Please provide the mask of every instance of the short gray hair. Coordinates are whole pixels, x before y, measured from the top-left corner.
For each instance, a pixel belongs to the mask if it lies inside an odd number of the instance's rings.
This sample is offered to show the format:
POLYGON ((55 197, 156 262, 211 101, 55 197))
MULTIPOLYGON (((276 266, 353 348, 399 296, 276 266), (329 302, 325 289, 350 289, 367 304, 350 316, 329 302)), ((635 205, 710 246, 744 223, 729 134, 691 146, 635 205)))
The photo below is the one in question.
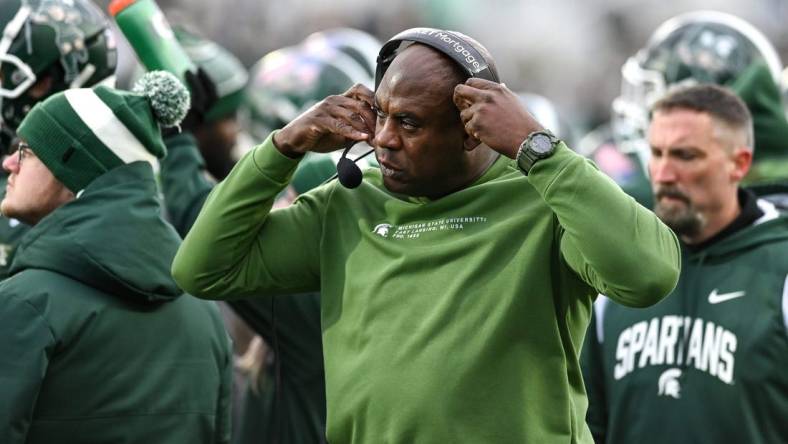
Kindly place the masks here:
POLYGON ((679 88, 674 90, 655 103, 652 109, 652 115, 657 112, 667 112, 677 109, 683 109, 706 113, 719 122, 724 124, 735 131, 744 131, 748 148, 752 150, 754 146, 754 133, 751 113, 745 104, 735 93, 728 89, 715 84, 702 84, 679 88))

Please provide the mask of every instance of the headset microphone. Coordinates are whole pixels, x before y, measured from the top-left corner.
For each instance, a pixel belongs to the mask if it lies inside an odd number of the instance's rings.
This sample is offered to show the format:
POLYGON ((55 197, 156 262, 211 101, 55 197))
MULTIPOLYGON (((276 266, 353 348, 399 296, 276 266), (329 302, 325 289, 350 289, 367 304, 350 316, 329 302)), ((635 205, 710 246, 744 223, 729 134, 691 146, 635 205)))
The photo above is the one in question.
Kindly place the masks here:
POLYGON ((366 157, 374 152, 374 148, 368 151, 354 160, 349 159, 347 155, 349 151, 357 142, 353 141, 349 141, 346 146, 337 165, 337 174, 326 181, 329 182, 335 178, 338 178, 340 183, 346 188, 353 189, 359 186, 362 180, 363 175, 361 169, 357 166, 356 162, 366 157))
POLYGON ((349 151, 356 142, 351 141, 346 146, 337 165, 337 176, 341 184, 346 188, 353 189, 359 186, 362 180, 362 174, 361 170, 354 161, 346 157, 349 151))

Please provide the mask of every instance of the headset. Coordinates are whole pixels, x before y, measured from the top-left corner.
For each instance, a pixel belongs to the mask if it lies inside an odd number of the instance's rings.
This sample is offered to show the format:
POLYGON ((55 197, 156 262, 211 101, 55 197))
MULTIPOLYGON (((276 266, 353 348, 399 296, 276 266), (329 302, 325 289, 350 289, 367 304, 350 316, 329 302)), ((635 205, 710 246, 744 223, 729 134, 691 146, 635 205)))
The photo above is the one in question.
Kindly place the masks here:
MULTIPOLYGON (((419 43, 424 44, 448 56, 470 77, 479 78, 499 83, 498 76, 481 53, 469 42, 462 36, 456 32, 431 28, 411 28, 396 35, 383 45, 378 55, 375 76, 375 89, 376 91, 387 69, 399 53, 400 48, 405 44, 419 43)), ((374 151, 370 151, 353 161, 346 157, 355 142, 350 142, 346 146, 337 165, 337 176, 341 184, 350 189, 358 187, 362 180, 362 172, 355 162, 374 151)))

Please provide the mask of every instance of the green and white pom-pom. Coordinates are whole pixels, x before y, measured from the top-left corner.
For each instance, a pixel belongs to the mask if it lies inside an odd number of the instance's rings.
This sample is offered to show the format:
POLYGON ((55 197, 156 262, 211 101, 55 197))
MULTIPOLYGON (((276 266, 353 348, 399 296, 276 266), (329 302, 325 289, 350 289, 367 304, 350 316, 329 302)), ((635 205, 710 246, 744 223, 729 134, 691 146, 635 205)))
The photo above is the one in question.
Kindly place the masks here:
POLYGON ((165 71, 152 71, 147 73, 136 82, 132 91, 147 98, 158 122, 164 127, 171 127, 179 125, 186 115, 191 105, 189 91, 175 75, 165 71))

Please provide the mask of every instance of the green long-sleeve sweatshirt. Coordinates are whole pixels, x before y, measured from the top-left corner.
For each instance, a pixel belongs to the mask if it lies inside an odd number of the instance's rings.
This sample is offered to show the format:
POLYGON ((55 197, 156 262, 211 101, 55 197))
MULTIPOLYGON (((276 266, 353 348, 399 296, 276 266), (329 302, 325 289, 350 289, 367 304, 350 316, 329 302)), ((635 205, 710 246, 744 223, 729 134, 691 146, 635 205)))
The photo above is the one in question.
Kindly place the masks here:
POLYGON ((270 212, 273 199, 288 181, 298 162, 279 153, 270 138, 241 160, 227 179, 215 188, 173 262, 173 276, 184 289, 205 299, 320 290, 327 393, 327 438, 331 443, 511 443, 592 442, 585 421, 586 400, 578 359, 594 296, 600 291, 627 305, 644 306, 657 302, 673 289, 679 272, 679 248, 675 236, 656 217, 625 194, 589 162, 561 145, 552 157, 539 161, 525 178, 510 159, 500 157, 473 185, 435 201, 393 195, 384 188, 379 170, 367 170, 361 187, 348 191, 334 181, 301 196, 292 207, 270 212))

